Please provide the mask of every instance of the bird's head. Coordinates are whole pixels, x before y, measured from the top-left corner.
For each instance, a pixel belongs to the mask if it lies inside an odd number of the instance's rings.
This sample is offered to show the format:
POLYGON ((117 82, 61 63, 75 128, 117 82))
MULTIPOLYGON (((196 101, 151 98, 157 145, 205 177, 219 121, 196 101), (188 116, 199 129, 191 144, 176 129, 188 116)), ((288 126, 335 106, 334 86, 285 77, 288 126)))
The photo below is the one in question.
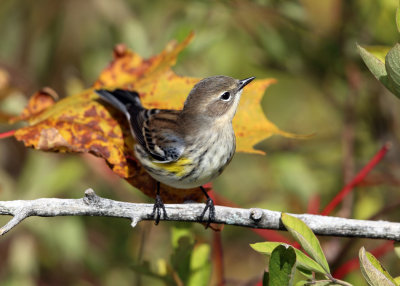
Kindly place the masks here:
POLYGON ((195 85, 189 94, 184 104, 183 113, 189 116, 198 116, 215 120, 219 119, 228 120, 232 120, 234 116, 244 87, 252 81, 256 77, 252 77, 241 80, 236 79, 226 76, 212 76, 202 80, 195 85))

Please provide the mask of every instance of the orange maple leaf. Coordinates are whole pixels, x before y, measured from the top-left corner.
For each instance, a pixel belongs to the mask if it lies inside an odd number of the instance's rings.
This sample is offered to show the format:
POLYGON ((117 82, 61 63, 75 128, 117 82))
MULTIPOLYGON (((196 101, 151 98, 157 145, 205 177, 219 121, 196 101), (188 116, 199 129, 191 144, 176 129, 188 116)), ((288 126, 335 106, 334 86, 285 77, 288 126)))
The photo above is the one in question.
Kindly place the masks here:
MULTIPOLYGON (((105 159, 115 173, 124 178, 147 195, 154 197, 155 193, 155 180, 151 178, 135 159, 132 147, 134 143, 128 124, 124 116, 108 106, 101 103, 94 91, 101 88, 108 89, 122 88, 138 92, 143 105, 147 108, 181 109, 190 89, 201 79, 178 76, 170 69, 176 62, 177 56, 188 44, 194 38, 192 33, 183 42, 177 43, 172 40, 161 53, 148 59, 144 59, 135 53, 129 50, 123 45, 117 45, 114 51, 114 59, 102 72, 92 87, 79 94, 65 98, 55 103, 46 96, 49 92, 40 92, 34 95, 22 115, 12 120, 26 120, 30 125, 17 130, 14 135, 19 140, 23 141, 26 146, 31 146, 37 149, 49 151, 72 152, 89 152, 105 159)), ((244 91, 233 125, 237 138, 237 152, 264 153, 253 148, 256 143, 275 134, 291 137, 297 136, 282 131, 264 117, 260 102, 266 88, 276 81, 273 79, 254 80, 244 91)), ((200 200, 203 196, 199 189, 181 190, 162 185, 161 194, 165 202, 181 202, 187 200, 200 200)))

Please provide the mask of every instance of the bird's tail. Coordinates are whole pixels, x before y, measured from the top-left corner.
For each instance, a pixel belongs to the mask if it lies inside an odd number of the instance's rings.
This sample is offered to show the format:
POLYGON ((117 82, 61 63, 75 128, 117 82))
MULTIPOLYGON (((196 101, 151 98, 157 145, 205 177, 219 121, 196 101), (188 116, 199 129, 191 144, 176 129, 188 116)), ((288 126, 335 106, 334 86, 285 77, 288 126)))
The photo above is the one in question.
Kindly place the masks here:
POLYGON ((139 97, 139 93, 135 92, 119 89, 112 91, 102 89, 94 91, 100 96, 101 100, 102 99, 110 104, 115 108, 122 112, 129 118, 131 113, 137 113, 144 109, 141 103, 139 97))

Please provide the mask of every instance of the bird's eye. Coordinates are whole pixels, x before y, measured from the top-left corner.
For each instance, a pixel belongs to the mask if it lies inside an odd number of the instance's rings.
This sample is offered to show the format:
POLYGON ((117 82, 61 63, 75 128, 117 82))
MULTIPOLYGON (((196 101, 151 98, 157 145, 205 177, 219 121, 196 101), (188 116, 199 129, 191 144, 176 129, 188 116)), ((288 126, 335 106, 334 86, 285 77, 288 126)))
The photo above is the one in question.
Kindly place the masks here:
POLYGON ((229 101, 231 99, 231 95, 230 92, 225 92, 220 96, 221 100, 225 101, 229 101))

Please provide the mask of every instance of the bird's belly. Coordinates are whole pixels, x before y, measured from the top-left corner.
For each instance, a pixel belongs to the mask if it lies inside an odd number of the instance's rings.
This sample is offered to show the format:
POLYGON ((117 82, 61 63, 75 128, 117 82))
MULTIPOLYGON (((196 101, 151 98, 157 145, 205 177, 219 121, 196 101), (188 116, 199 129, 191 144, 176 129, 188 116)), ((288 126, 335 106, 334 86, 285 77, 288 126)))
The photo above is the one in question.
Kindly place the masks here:
POLYGON ((188 150, 183 154, 181 158, 174 162, 166 163, 157 163, 146 160, 141 160, 140 154, 136 154, 139 160, 151 176, 156 180, 162 183, 178 189, 187 189, 201 186, 211 181, 221 174, 224 169, 229 163, 234 155, 235 147, 235 139, 233 135, 232 140, 215 140, 213 144, 209 144, 207 148, 203 146, 199 148, 194 148, 194 150, 188 150))

